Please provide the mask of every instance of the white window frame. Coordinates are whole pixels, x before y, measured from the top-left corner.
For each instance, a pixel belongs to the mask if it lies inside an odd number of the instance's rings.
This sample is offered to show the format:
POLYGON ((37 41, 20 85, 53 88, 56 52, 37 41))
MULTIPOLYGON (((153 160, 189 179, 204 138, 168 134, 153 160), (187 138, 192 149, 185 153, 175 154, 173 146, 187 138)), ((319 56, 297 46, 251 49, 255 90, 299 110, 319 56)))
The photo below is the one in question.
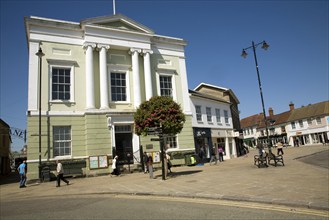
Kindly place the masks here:
POLYGON ((175 75, 175 71, 171 71, 167 70, 169 71, 157 72, 156 80, 157 86, 157 90, 158 96, 161 96, 160 80, 160 76, 162 76, 171 77, 172 89, 172 97, 174 101, 177 101, 177 97, 176 84, 175 75))
POLYGON ((303 122, 303 120, 299 120, 298 123, 299 123, 299 127, 302 128, 304 127, 303 122))
MULTIPOLYGON (((75 66, 72 64, 66 64, 68 65, 63 64, 59 64, 53 63, 55 64, 49 64, 49 98, 50 102, 55 103, 71 103, 75 102, 75 92, 74 94, 75 88, 75 66), (68 100, 63 100, 57 99, 53 100, 52 95, 52 70, 53 68, 57 68, 70 69, 70 99, 68 100)), ((60 61, 57 62, 60 63, 60 61)))
POLYGON ((197 122, 203 122, 202 117, 202 106, 198 105, 195 106, 196 118, 197 122), (198 119, 198 115, 199 115, 201 120, 198 119), (198 108, 200 111, 201 112, 198 112, 198 108))
POLYGON ((229 119, 229 115, 228 110, 224 110, 224 114, 225 124, 229 125, 230 123, 229 119))
POLYGON ((221 115, 220 112, 221 110, 216 108, 215 111, 217 124, 222 125, 221 115))
POLYGON ((313 120, 310 118, 308 118, 307 121, 308 125, 312 125, 313 124, 313 120))
POLYGON ((292 129, 296 129, 296 123, 295 122, 291 122, 291 125, 292 129))
POLYGON ((317 125, 323 124, 322 123, 322 122, 320 117, 317 117, 316 120, 317 125))
POLYGON ((108 78, 107 77, 108 83, 108 95, 109 101, 110 103, 123 104, 127 104, 131 103, 130 88, 129 68, 129 66, 121 65, 108 65, 108 72, 107 74, 108 78), (125 74, 126 82, 126 101, 114 101, 112 100, 111 87, 111 73, 118 73, 125 74))
POLYGON ((166 137, 166 143, 169 144, 169 149, 177 149, 178 147, 178 141, 177 136, 168 136, 170 137, 166 137), (175 146, 172 146, 173 145, 175 146))
POLYGON ((69 125, 56 125, 52 127, 52 133, 53 145, 52 143, 53 151, 53 158, 58 158, 56 159, 63 158, 71 158, 72 156, 72 127, 69 125), (69 127, 70 131, 70 140, 57 140, 56 142, 69 142, 70 144, 70 154, 66 155, 61 155, 55 156, 54 153, 55 148, 54 145, 55 143, 54 134, 55 128, 57 128, 58 127, 69 127))
POLYGON ((212 124, 213 123, 212 114, 211 107, 206 107, 206 112, 207 122, 212 124))

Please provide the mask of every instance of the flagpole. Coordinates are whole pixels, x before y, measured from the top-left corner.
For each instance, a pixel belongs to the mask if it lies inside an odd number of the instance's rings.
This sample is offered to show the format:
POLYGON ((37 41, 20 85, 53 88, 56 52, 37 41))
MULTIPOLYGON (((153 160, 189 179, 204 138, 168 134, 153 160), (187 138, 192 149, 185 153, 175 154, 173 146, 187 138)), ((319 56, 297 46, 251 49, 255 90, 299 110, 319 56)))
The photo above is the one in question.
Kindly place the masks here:
POLYGON ((115 0, 113 0, 113 15, 117 14, 116 13, 115 6, 115 0))

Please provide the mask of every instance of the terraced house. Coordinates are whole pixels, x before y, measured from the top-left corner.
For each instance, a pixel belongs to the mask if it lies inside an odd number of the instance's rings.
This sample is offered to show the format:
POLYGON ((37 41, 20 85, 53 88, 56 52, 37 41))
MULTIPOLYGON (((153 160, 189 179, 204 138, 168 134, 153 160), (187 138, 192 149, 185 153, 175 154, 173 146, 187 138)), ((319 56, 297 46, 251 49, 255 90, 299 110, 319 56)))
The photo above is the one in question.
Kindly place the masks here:
POLYGON ((84 174, 109 172, 111 160, 114 153, 119 155, 120 163, 134 166, 140 162, 140 146, 152 153, 159 150, 158 142, 150 142, 150 137, 140 137, 134 134, 134 128, 133 115, 139 105, 153 96, 171 96, 181 106, 186 118, 185 126, 181 133, 169 139, 170 147, 183 148, 194 148, 191 118, 191 109, 189 99, 184 49, 187 44, 183 39, 159 35, 149 28, 123 15, 118 14, 111 16, 98 17, 75 22, 36 17, 25 17, 25 24, 29 54, 28 103, 28 120, 27 124, 28 134, 28 179, 38 178, 38 164, 53 161, 60 159, 67 164, 67 170, 71 170, 69 165, 80 164, 84 174), (39 149, 38 133, 39 113, 41 113, 41 149, 39 149), (36 54, 41 48, 44 56, 39 58, 36 54))
MULTIPOLYGON (((279 141, 283 141, 287 145, 295 146, 317 144, 325 144, 329 143, 329 101, 319 102, 320 103, 310 104, 299 108, 295 108, 293 103, 289 103, 289 111, 277 114, 274 114, 273 108, 269 108, 269 114, 267 117, 266 115, 270 141, 273 146, 279 141)), ((266 129, 262 114, 257 114, 241 119, 241 126, 244 136, 244 144, 250 147, 255 147, 257 142, 267 143, 266 129)))

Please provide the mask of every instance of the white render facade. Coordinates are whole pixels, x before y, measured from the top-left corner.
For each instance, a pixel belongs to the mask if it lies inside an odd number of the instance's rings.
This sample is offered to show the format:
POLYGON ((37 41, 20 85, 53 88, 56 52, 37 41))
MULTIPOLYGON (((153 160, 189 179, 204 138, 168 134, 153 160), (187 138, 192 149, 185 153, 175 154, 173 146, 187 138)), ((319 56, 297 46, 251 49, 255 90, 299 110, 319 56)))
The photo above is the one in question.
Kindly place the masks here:
POLYGON ((218 155, 218 148, 222 147, 224 151, 224 160, 233 158, 237 156, 235 138, 234 140, 235 134, 233 127, 231 110, 230 109, 230 103, 224 100, 214 98, 198 92, 190 90, 191 109, 193 113, 192 121, 192 125, 194 134, 194 140, 196 153, 197 155, 201 147, 205 147, 206 157, 210 159, 211 149, 213 146, 218 155))
POLYGON ((292 146, 296 146, 296 145, 298 141, 298 145, 302 145, 321 144, 329 143, 329 116, 321 116, 317 117, 313 117, 291 121, 286 127, 289 144, 292 146))
MULTIPOLYGON (((29 50, 28 113, 28 150, 29 178, 36 178, 38 162, 38 133, 39 95, 41 99, 42 131, 42 162, 60 160, 85 160, 87 165, 83 169, 84 174, 88 174, 93 169, 97 172, 109 172, 108 164, 104 167, 92 167, 90 157, 105 156, 111 158, 115 152, 120 153, 121 159, 125 158, 123 163, 137 164, 140 159, 140 145, 144 146, 151 143, 148 137, 139 137, 133 133, 134 128, 133 115, 138 105, 154 96, 171 96, 176 102, 180 104, 186 117, 186 125, 174 141, 177 148, 188 148, 193 145, 191 122, 191 108, 189 99, 185 58, 185 51, 186 42, 182 39, 158 35, 152 30, 122 15, 117 15, 93 18, 75 22, 36 17, 25 18, 26 31, 29 50), (40 47, 45 54, 39 66, 39 59, 36 55, 40 47), (41 92, 39 88, 39 68, 41 68, 41 92)), ((153 142, 154 147, 150 151, 158 152, 158 145, 153 142)))

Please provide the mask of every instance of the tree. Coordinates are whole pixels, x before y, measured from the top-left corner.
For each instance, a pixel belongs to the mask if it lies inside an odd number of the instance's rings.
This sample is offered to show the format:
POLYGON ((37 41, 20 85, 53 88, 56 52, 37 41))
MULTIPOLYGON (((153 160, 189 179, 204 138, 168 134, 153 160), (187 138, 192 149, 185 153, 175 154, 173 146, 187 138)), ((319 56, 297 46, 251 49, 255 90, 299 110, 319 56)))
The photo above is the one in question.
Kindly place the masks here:
POLYGON ((147 134, 148 128, 153 127, 158 127, 162 126, 164 134, 171 134, 173 135, 181 132, 183 125, 185 121, 185 116, 182 111, 180 105, 175 102, 172 97, 164 96, 156 96, 145 102, 141 104, 134 115, 135 127, 135 133, 138 135, 142 135, 146 136, 147 134))

